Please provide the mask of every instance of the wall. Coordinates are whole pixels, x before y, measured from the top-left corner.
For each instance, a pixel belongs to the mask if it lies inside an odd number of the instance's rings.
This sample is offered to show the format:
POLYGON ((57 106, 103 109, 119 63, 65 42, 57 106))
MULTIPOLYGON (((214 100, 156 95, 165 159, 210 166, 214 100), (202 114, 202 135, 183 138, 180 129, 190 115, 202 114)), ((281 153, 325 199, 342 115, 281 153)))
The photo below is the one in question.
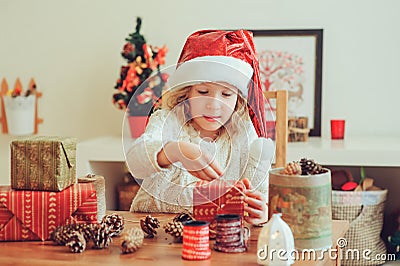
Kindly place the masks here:
MULTIPOLYGON (((291 29, 300 28, 324 28, 322 112, 322 136, 329 136, 329 118, 344 117, 348 120, 347 135, 400 136, 400 126, 389 114, 393 114, 400 98, 398 86, 397 72, 400 59, 400 37, 397 33, 400 19, 396 12, 400 7, 400 2, 395 0, 377 1, 354 0, 350 2, 343 0, 331 1, 311 0, 295 1, 283 0, 279 1, 265 0, 251 1, 252 5, 246 4, 242 1, 227 5, 222 1, 205 0, 201 1, 137 1, 119 0, 115 1, 75 0, 66 1, 42 0, 0 0, 0 78, 6 77, 12 87, 16 77, 20 77, 24 86, 33 76, 43 96, 39 101, 39 112, 45 123, 39 126, 40 135, 72 135, 81 140, 104 135, 120 135, 123 113, 110 104, 114 84, 118 76, 120 67, 124 62, 120 54, 126 36, 135 30, 135 16, 141 16, 143 20, 142 31, 150 44, 159 45, 168 44, 167 65, 174 64, 187 35, 198 29, 207 28, 291 29)), ((9 154, 8 144, 12 137, 0 134, 0 183, 8 183, 9 154)))

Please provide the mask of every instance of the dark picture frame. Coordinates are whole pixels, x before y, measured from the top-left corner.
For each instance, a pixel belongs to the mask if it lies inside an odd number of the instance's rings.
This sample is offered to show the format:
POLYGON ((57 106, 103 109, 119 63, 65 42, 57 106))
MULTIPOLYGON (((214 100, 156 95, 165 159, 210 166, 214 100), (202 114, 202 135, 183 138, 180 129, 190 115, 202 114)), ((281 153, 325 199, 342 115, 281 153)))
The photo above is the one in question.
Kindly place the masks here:
POLYGON ((323 29, 295 29, 291 30, 248 30, 253 32, 256 49, 259 57, 260 65, 261 78, 263 82, 263 90, 270 90, 287 89, 289 92, 289 116, 307 116, 309 122, 308 126, 310 130, 309 136, 321 136, 321 114, 322 92, 322 62, 323 40, 323 29), (279 78, 274 77, 271 75, 278 75, 272 67, 285 60, 285 69, 280 69, 279 78), (281 80, 275 84, 269 80, 277 81, 280 77, 281 80), (286 65, 291 65, 290 70, 286 65), (292 95, 298 98, 291 98, 292 95), (290 111, 291 105, 294 106, 290 111), (302 94, 298 94, 300 90, 302 94))

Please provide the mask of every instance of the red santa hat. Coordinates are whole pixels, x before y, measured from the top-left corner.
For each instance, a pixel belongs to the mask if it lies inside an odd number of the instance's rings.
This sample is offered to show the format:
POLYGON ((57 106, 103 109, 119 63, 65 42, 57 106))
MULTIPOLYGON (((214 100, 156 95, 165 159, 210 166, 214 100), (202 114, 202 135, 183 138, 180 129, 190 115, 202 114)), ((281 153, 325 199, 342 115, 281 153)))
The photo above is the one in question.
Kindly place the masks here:
POLYGON ((177 68, 168 81, 171 89, 181 88, 207 81, 210 82, 226 82, 233 85, 238 88, 247 99, 249 110, 249 114, 257 133, 261 137, 266 137, 265 108, 265 102, 262 90, 259 71, 259 66, 254 45, 252 32, 244 30, 231 31, 211 30, 202 30, 194 33, 189 36, 184 46, 179 59, 177 68))

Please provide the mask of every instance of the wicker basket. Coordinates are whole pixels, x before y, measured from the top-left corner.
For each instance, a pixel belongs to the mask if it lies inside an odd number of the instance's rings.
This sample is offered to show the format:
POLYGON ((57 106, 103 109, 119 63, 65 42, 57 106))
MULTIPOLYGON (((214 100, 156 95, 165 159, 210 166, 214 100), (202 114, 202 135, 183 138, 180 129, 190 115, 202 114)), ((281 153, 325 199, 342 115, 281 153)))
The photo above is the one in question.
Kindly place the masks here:
POLYGON ((377 254, 385 254, 386 250, 385 245, 380 236, 383 224, 384 205, 386 200, 387 190, 380 190, 376 191, 349 191, 332 191, 332 219, 345 220, 350 221, 350 227, 344 237, 348 244, 343 248, 342 265, 380 265, 386 261, 379 261, 373 260, 377 254), (351 255, 351 250, 359 250, 359 259, 351 255), (368 250, 372 252, 367 256, 371 259, 363 258, 363 251, 368 250))

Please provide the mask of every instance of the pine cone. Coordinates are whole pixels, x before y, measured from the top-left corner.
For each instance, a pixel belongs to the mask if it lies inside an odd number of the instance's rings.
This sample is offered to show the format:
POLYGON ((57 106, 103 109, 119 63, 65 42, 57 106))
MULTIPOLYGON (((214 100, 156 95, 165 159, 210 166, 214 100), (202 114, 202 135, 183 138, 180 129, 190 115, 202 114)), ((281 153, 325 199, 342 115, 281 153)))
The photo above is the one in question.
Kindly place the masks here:
POLYGON ((120 215, 116 213, 112 213, 114 214, 106 215, 102 218, 102 219, 101 223, 106 224, 110 229, 111 237, 117 236, 121 234, 124 228, 124 218, 120 215))
POLYGON ((79 223, 77 224, 69 224, 61 226, 59 226, 51 233, 50 238, 53 241, 58 245, 65 245, 68 241, 70 237, 75 233, 73 232, 78 232, 82 234, 85 239, 86 243, 90 241, 92 236, 92 229, 97 225, 95 224, 89 224, 79 223))
POLYGON ((178 222, 172 221, 173 222, 169 222, 165 225, 164 226, 165 232, 177 238, 183 236, 183 226, 182 222, 178 222))
POLYGON ((72 233, 67 242, 65 245, 70 248, 70 251, 74 253, 82 253, 86 248, 86 241, 82 233, 76 231, 72 233))
POLYGON ((112 240, 111 235, 110 228, 105 224, 97 224, 94 229, 93 227, 92 234, 92 239, 94 244, 94 248, 99 249, 107 248, 110 244, 112 240))
POLYGON ((302 171, 302 175, 312 175, 319 174, 325 172, 322 167, 322 166, 314 162, 314 160, 310 159, 302 158, 300 161, 300 163, 302 171))
POLYGON ((160 223, 158 219, 149 215, 147 215, 144 220, 142 218, 140 221, 140 225, 142 229, 142 230, 148 235, 146 236, 151 238, 158 233, 154 230, 160 227, 160 223))
POLYGON ((133 227, 128 230, 122 235, 121 248, 123 254, 132 253, 139 249, 142 245, 143 244, 144 234, 143 230, 137 227, 133 227))
POLYGON ((281 171, 281 174, 290 175, 301 175, 302 173, 302 169, 300 163, 295 161, 287 164, 283 171, 281 171))
POLYGON ((190 213, 186 212, 182 212, 178 214, 173 218, 173 222, 179 222, 183 223, 185 222, 194 220, 194 219, 191 215, 190 213))

